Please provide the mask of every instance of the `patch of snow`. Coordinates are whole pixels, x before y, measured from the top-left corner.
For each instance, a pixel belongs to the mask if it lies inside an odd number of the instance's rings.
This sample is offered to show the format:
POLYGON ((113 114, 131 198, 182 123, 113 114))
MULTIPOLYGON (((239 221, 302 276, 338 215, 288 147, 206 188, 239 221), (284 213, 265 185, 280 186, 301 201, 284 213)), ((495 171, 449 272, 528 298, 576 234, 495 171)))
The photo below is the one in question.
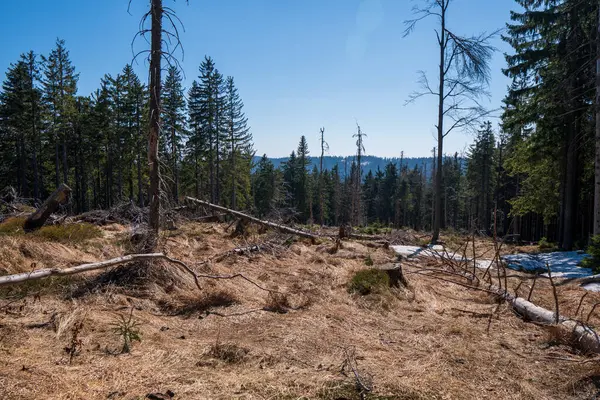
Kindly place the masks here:
MULTIPOLYGON (((592 269, 579 267, 580 262, 589 255, 579 251, 571 251, 569 252, 559 252, 532 254, 528 254, 522 253, 503 256, 502 260, 507 263, 507 267, 515 270, 533 273, 541 273, 541 276, 548 277, 546 264, 549 266, 553 277, 558 278, 568 279, 592 277, 600 279, 600 275, 593 275, 592 269)), ((437 257, 439 252, 444 251, 442 246, 423 247, 415 246, 396 245, 391 247, 396 253, 408 258, 417 257, 437 257)), ((590 282, 581 285, 582 288, 589 291, 600 292, 600 282, 590 282)), ((490 267, 493 262, 492 260, 478 259, 476 263, 477 268, 486 269, 490 267)), ((450 254, 446 257, 451 257, 458 261, 463 260, 462 256, 458 254, 450 254)), ((468 262, 473 262, 469 258, 468 262)))
MULTIPOLYGON (((438 252, 442 253, 444 249, 442 245, 437 245, 425 247, 413 246, 399 245, 395 245, 390 247, 398 254, 404 256, 408 258, 417 257, 434 257, 438 256, 438 252)), ((481 260, 476 260, 476 268, 487 269, 493 261, 483 259, 481 260)), ((449 253, 446 257, 459 261, 463 260, 462 255, 449 253)), ((467 259, 467 261, 472 262, 472 259, 467 259)))
MULTIPOLYGON (((588 255, 584 253, 575 251, 568 252, 559 252, 532 254, 516 254, 503 256, 502 259, 507 262, 508 268, 528 272, 538 272, 547 271, 547 263, 550 268, 553 277, 565 278, 568 279, 586 277, 593 275, 591 269, 577 266, 588 255)), ((542 276, 549 276, 545 272, 542 276)))
POLYGON ((596 292, 600 292, 600 282, 593 282, 589 283, 581 285, 582 288, 589 291, 596 292))

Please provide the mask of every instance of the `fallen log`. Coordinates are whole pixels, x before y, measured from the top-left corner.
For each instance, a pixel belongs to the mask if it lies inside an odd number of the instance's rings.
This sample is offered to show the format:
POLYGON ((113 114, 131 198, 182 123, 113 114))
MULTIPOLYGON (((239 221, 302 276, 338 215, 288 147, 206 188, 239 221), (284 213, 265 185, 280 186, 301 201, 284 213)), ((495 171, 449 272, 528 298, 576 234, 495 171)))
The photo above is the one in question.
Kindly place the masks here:
POLYGON ((389 238, 384 236, 373 235, 369 235, 352 233, 348 233, 347 232, 346 237, 351 239, 367 241, 388 241, 389 238))
POLYGON ((63 182, 35 212, 28 217, 24 224, 23 228, 25 232, 29 232, 41 228, 49 217, 53 213, 57 210, 59 206, 67 201, 72 190, 63 182))
POLYGON ((246 254, 260 252, 262 248, 258 245, 253 245, 249 246, 240 248, 235 248, 219 255, 214 258, 213 261, 217 262, 221 262, 222 261, 228 257, 234 255, 244 255, 246 254))
POLYGON ((89 263, 67 268, 61 269, 56 268, 44 269, 23 273, 10 275, 0 276, 0 286, 18 284, 27 281, 36 280, 53 276, 64 276, 73 275, 79 273, 103 269, 135 261, 144 261, 162 259, 177 265, 186 272, 192 275, 198 288, 200 287, 197 275, 187 266, 182 262, 171 258, 162 253, 149 253, 147 254, 132 254, 104 261, 89 263))
POLYGON ((148 253, 146 254, 131 254, 109 260, 92 263, 83 264, 78 266, 62 269, 55 268, 38 270, 27 273, 0 276, 0 287, 24 282, 46 278, 52 276, 65 276, 112 267, 134 261, 163 260, 167 261, 176 265, 182 270, 190 274, 193 278, 198 289, 202 290, 199 282, 199 278, 220 280, 229 280, 239 278, 248 282, 260 289, 270 293, 284 294, 284 293, 268 289, 262 286, 253 280, 240 273, 236 273, 228 275, 220 275, 198 274, 182 261, 172 258, 162 253, 148 253))
POLYGON ((282 232, 291 234, 310 239, 314 241, 319 237, 311 233, 288 227, 288 226, 278 224, 268 221, 261 220, 238 211, 233 210, 191 197, 186 197, 187 201, 206 207, 213 210, 229 214, 247 221, 250 221, 259 225, 271 228, 282 232))
MULTIPOLYGON (((552 311, 539 306, 523 298, 510 294, 507 290, 491 284, 486 288, 478 287, 480 281, 473 284, 478 286, 467 285, 452 280, 434 276, 435 275, 421 273, 420 276, 428 276, 432 278, 460 285, 469 289, 482 291, 496 296, 510 305, 512 309, 526 321, 542 325, 555 327, 559 329, 569 336, 572 343, 582 350, 587 353, 600 353, 600 336, 589 326, 578 321, 559 315, 557 319, 557 311, 552 311)), ((457 270, 450 273, 472 281, 474 276, 457 270)), ((444 269, 437 272, 445 273, 444 269)), ((417 267, 417 271, 422 269, 417 267)))
POLYGON ((590 327, 580 322, 561 316, 557 317, 560 322, 556 323, 556 314, 555 312, 536 305, 523 298, 516 297, 505 291, 496 287, 492 287, 498 291, 500 296, 510 304, 512 308, 526 320, 549 326, 556 326, 567 332, 580 349, 587 353, 600 353, 600 336, 590 327))

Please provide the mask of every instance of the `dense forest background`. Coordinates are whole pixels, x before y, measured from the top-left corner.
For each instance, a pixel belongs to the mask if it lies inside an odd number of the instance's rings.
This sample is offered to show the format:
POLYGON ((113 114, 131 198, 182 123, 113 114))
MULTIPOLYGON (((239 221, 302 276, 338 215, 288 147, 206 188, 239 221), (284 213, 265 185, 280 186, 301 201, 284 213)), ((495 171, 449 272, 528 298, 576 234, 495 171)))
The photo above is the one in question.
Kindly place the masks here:
MULTIPOLYGON (((442 154, 442 228, 501 235, 517 234, 524 240, 550 239, 565 249, 585 246, 593 229, 594 189, 596 61, 598 41, 598 2, 590 0, 539 1, 515 0, 525 11, 513 12, 502 38, 512 46, 504 73, 513 80, 505 98, 499 128, 483 118, 466 154, 442 154)), ((222 74, 208 55, 197 69, 197 77, 188 89, 183 87, 181 72, 174 66, 168 68, 163 83, 162 95, 160 153, 164 201, 175 204, 186 194, 263 217, 292 220, 301 223, 365 225, 374 223, 425 230, 432 230, 435 186, 436 148, 430 158, 404 158, 399 148, 398 158, 384 159, 366 155, 362 129, 348 133, 348 140, 357 141, 357 155, 350 157, 327 156, 326 129, 321 129, 320 148, 309 150, 304 136, 297 138, 288 158, 270 159, 255 152, 243 102, 233 77, 222 74)), ((66 43, 59 38, 50 54, 23 53, 6 72, 0 93, 0 188, 12 186, 21 197, 38 204, 63 181, 74 190, 67 211, 73 213, 112 206, 125 201, 147 206, 149 185, 147 151, 149 93, 147 87, 129 65, 105 75, 93 93, 81 96, 77 87, 79 74, 70 59, 66 43)))

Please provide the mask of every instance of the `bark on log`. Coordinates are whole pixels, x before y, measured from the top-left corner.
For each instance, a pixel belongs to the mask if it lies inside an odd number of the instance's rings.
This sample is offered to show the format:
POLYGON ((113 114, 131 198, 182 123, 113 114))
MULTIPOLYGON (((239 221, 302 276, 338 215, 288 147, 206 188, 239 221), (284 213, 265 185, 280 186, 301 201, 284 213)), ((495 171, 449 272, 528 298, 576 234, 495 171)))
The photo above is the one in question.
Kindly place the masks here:
POLYGON ((36 280, 52 276, 64 276, 73 275, 79 273, 103 269, 135 261, 144 261, 161 259, 166 260, 179 266, 179 267, 192 275, 198 288, 200 287, 197 275, 188 267, 180 261, 171 258, 162 253, 149 253, 147 254, 135 254, 127 255, 113 259, 92 263, 88 263, 73 267, 61 269, 56 268, 48 269, 43 269, 26 273, 15 274, 11 275, 0 276, 0 287, 3 286, 21 283, 27 281, 36 280))
POLYGON ((213 210, 229 214, 245 220, 250 221, 259 225, 269 227, 278 231, 295 235, 313 240, 314 241, 319 237, 311 233, 299 230, 271 222, 262 220, 243 213, 210 203, 205 201, 190 197, 186 197, 187 201, 209 208, 213 210))
POLYGON ((351 233, 347 233, 346 236, 347 238, 366 241, 388 241, 389 238, 388 238, 384 236, 371 235, 359 234, 351 233))
POLYGON ((67 201, 72 190, 67 185, 63 183, 50 196, 36 211, 36 212, 30 215, 25 222, 23 228, 25 232, 29 232, 38 229, 42 227, 51 214, 57 210, 59 206, 67 201))
POLYGON ((556 326, 562 329, 571 335, 571 339, 577 344, 579 348, 588 353, 600 353, 600 337, 592 328, 577 321, 572 320, 559 315, 559 323, 556 325, 556 316, 555 312, 538 306, 522 298, 504 292, 504 290, 494 287, 498 294, 510 304, 515 311, 522 315, 524 319, 541 324, 556 326))

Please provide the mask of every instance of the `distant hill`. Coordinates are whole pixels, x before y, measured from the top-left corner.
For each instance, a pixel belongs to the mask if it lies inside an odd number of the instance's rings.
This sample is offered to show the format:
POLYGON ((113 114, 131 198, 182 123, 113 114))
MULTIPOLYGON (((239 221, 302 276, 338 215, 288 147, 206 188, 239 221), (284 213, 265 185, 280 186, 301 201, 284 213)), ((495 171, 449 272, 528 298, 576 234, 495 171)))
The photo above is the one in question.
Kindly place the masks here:
MULTIPOLYGON (((395 163, 398 167, 400 164, 400 158, 388 158, 373 156, 363 156, 361 162, 363 169, 363 174, 366 175, 370 171, 376 172, 378 168, 383 171, 389 162, 395 163)), ((345 157, 337 156, 324 156, 324 168, 330 170, 337 164, 342 177, 345 176, 345 171, 349 171, 355 156, 349 156, 345 157)), ((426 165, 427 172, 427 176, 430 177, 433 163, 432 157, 419 157, 417 158, 404 158, 402 163, 412 169, 416 166, 422 167, 426 165)), ((283 163, 287 162, 288 157, 270 158, 276 168, 280 168, 283 163)), ((319 157, 311 157, 312 165, 319 167, 319 157)), ((261 157, 255 155, 254 160, 256 164, 261 157)))

